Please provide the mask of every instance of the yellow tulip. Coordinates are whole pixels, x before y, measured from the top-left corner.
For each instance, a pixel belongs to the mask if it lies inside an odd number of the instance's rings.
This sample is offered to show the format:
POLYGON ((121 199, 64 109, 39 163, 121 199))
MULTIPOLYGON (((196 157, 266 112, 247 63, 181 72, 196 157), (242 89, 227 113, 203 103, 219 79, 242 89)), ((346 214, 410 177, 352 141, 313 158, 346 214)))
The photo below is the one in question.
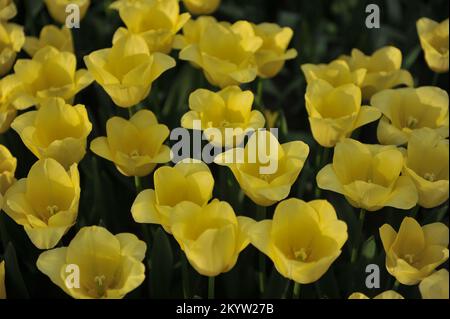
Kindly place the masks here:
POLYGON ((248 130, 255 130, 264 127, 265 121, 264 117, 261 112, 251 109, 254 101, 254 94, 250 91, 242 91, 238 86, 230 86, 216 93, 205 89, 198 89, 191 94, 189 100, 189 105, 190 111, 183 115, 181 122, 182 127, 194 130, 196 121, 200 126, 199 128, 203 130, 206 137, 213 145, 232 147, 241 144, 248 130), (228 133, 226 131, 233 131, 228 133))
MULTIPOLYGON (((381 293, 374 297, 373 299, 403 299, 405 298, 395 291, 391 290, 389 290, 381 293)), ((371 299, 365 295, 365 294, 357 292, 351 294, 348 299, 371 299)))
POLYGON ((68 172, 55 160, 50 158, 37 161, 30 170, 27 178, 20 179, 9 188, 6 193, 4 199, 4 211, 18 224, 24 227, 25 231, 32 242, 38 249, 49 249, 54 247, 60 240, 65 233, 75 224, 78 212, 78 208, 80 195, 79 174, 76 164, 73 164, 68 172))
POLYGON ((51 46, 47 46, 35 53, 32 59, 19 59, 14 66, 14 78, 23 85, 23 90, 14 102, 16 109, 24 109, 34 105, 38 106, 43 100, 53 97, 59 97, 71 103, 77 93, 92 83, 92 76, 84 69, 76 70, 76 58, 74 54, 69 52, 61 52, 57 49, 51 46))
POLYGON ((335 60, 328 64, 320 64, 316 65, 312 64, 304 64, 300 67, 305 77, 306 81, 308 85, 317 79, 321 79, 326 81, 334 87, 338 87, 347 84, 353 84, 359 87, 361 87, 365 77, 367 70, 363 68, 356 69, 352 71, 349 66, 348 63, 342 60, 335 60))
POLYGON ((448 248, 449 234, 449 230, 447 226, 441 223, 433 223, 421 227, 417 221, 410 217, 405 217, 402 222, 398 234, 389 224, 384 224, 380 229, 380 235, 386 255, 386 267, 388 272, 393 276, 402 284, 407 285, 415 285, 430 275, 436 268, 447 260, 449 253, 448 248))
POLYGON ((106 126, 107 136, 94 139, 90 144, 91 151, 101 157, 113 162, 121 173, 126 176, 145 176, 151 173, 157 164, 167 163, 170 159, 170 148, 163 144, 169 135, 169 129, 164 124, 159 124, 156 117, 151 111, 145 110, 141 110, 131 117, 129 121, 119 117, 113 117, 108 120, 106 126))
POLYGON ((324 147, 334 147, 338 141, 351 135, 354 130, 360 127, 376 120, 381 116, 381 112, 375 108, 367 106, 361 106, 362 99, 360 88, 352 84, 346 84, 335 88, 325 80, 317 79, 308 85, 305 97, 306 103, 306 107, 313 136, 318 143, 324 147))
POLYGON ((345 139, 336 144, 332 163, 327 165, 319 171, 316 178, 319 188, 339 193, 345 196, 352 206, 370 211, 375 211, 387 206, 402 209, 412 209, 418 201, 418 195, 414 184, 408 176, 400 176, 404 162, 402 152, 394 146, 369 145, 350 139, 345 139))
POLYGON ((142 0, 138 1, 126 1, 112 7, 118 9, 120 16, 127 28, 119 28, 116 32, 114 36, 113 42, 115 42, 125 35, 130 34, 138 34, 144 39, 148 46, 150 52, 159 52, 167 54, 171 51, 174 38, 177 33, 190 18, 190 13, 184 13, 180 14, 180 10, 178 0, 142 0))
POLYGON ((350 67, 351 72, 360 69, 366 69, 367 71, 362 84, 361 87, 363 94, 363 98, 367 100, 371 98, 372 95, 380 91, 402 85, 410 87, 414 86, 414 81, 410 73, 406 70, 401 69, 402 59, 402 54, 400 50, 394 47, 389 46, 379 49, 370 56, 366 55, 357 49, 353 49, 350 56, 343 56, 339 59, 346 61, 350 67))
POLYGON ((307 284, 317 281, 329 268, 341 253, 341 249, 348 237, 346 223, 337 219, 336 213, 332 205, 327 200, 316 200, 307 202, 294 198, 281 201, 277 206, 272 220, 265 220, 252 224, 247 231, 251 244, 270 258, 281 275, 298 283, 307 284))
POLYGON ((371 105, 379 109, 384 114, 379 123, 377 133, 378 139, 381 144, 391 145, 389 144, 399 145, 406 144, 414 130, 424 127, 428 127, 437 131, 443 137, 449 137, 449 114, 448 110, 449 104, 449 100, 447 92, 437 87, 421 87, 416 89, 410 88, 406 88, 394 90, 386 90, 373 96, 371 100, 371 105))
POLYGON ((0 263, 0 299, 6 299, 7 295, 6 297, 5 279, 5 262, 3 261, 1 262, 0 263))
POLYGON ((109 8, 111 9, 118 10, 121 8, 131 4, 139 2, 143 2, 145 0, 115 0, 114 2, 110 4, 109 8))
POLYGON ((404 175, 409 176, 415 184, 419 194, 419 205, 426 208, 432 208, 440 205, 446 201, 449 197, 449 141, 438 135, 434 130, 428 128, 424 128, 415 131, 411 134, 411 138, 408 144, 407 155, 405 162, 403 171, 404 175))
POLYGON ((202 275, 212 277, 227 272, 233 268, 237 261, 238 256, 241 251, 247 247, 249 240, 245 234, 247 228, 254 222, 251 219, 243 216, 236 217, 234 210, 227 202, 222 202, 214 199, 211 203, 203 207, 191 202, 184 201, 178 205, 170 218, 171 228, 174 237, 186 255, 187 259, 194 269, 202 275))
POLYGON ((81 105, 72 106, 65 103, 64 99, 57 98, 46 100, 37 111, 29 111, 17 117, 10 126, 19 134, 26 147, 39 159, 48 158, 52 158, 56 160, 67 169, 73 164, 79 162, 84 156, 86 152, 86 148, 87 138, 92 128, 85 106, 81 105))
MULTIPOLYGON (((182 30, 184 34, 177 34, 174 39, 173 48, 178 49, 183 49, 188 46, 194 44, 198 45, 203 35, 209 24, 213 24, 218 23, 214 17, 210 16, 199 16, 196 20, 192 19, 188 20, 184 26, 182 30)), ((196 67, 201 67, 197 65, 191 61, 192 64, 196 67)))
POLYGON ((27 52, 28 55, 32 56, 38 51, 46 46, 52 46, 62 52, 74 52, 74 47, 72 35, 71 30, 63 26, 59 28, 53 25, 47 25, 42 28, 40 33, 39 38, 27 36, 23 49, 27 52))
POLYGON ((438 73, 443 73, 448 72, 449 68, 449 20, 448 18, 440 23, 427 18, 421 18, 416 23, 418 35, 420 40, 421 46, 425 54, 425 59, 430 69, 438 73))
POLYGON ((18 93, 22 88, 22 86, 19 82, 15 80, 14 76, 8 75, 0 80, 0 133, 6 132, 10 127, 11 122, 13 121, 17 114, 17 111, 13 104, 13 100, 14 101, 18 93))
POLYGON ((11 69, 14 64, 17 54, 21 49, 25 42, 25 35, 22 26, 12 23, 8 23, 0 21, 0 76, 7 74, 11 69))
POLYGON ((66 247, 57 248, 41 253, 36 264, 38 269, 49 277, 51 281, 71 297, 78 299, 121 299, 128 293, 140 286, 145 278, 145 267, 142 261, 145 257, 147 245, 133 234, 129 233, 111 234, 106 228, 95 226, 82 228, 66 247), (72 274, 79 274, 79 282, 72 278, 72 274), (70 266, 78 266, 78 272, 71 270, 70 266))
POLYGON ((15 17, 17 13, 17 9, 15 4, 13 0, 0 0, 0 21, 6 21, 11 19, 15 17))
POLYGON ((162 73, 175 66, 175 60, 169 56, 158 52, 151 53, 142 37, 130 34, 122 37, 114 43, 112 48, 99 50, 92 53, 83 58, 89 70, 97 81, 109 95, 117 106, 127 108, 132 107, 146 98, 150 92, 153 83, 162 73))
POLYGON ((449 299, 449 274, 446 269, 442 269, 435 272, 426 278, 422 280, 419 285, 419 289, 423 299, 449 299))
POLYGON ((246 21, 238 21, 232 25, 225 22, 208 23, 201 35, 198 43, 193 43, 189 44, 180 51, 179 59, 189 61, 202 69, 208 81, 213 85, 223 88, 227 86, 236 85, 252 82, 256 78, 258 70, 255 57, 255 53, 259 50, 263 43, 262 39, 256 35, 251 24, 246 21))
POLYGON ((243 191, 252 201, 261 206, 270 206, 279 201, 283 200, 289 195, 291 187, 296 180, 302 169, 309 153, 309 146, 301 141, 296 141, 287 143, 280 145, 276 137, 268 131, 258 131, 251 136, 245 148, 237 148, 229 150, 217 156, 214 161, 219 165, 228 166, 231 170, 243 191))
POLYGON ((220 6, 221 0, 182 0, 185 6, 189 12, 195 15, 208 15, 214 13, 218 8, 220 6))
POLYGON ((88 9, 90 5, 90 0, 44 0, 45 3, 51 17, 56 21, 61 24, 65 24, 67 17, 68 13, 66 13, 66 7, 71 4, 75 4, 79 7, 79 11, 80 19, 84 18, 88 9))
POLYGON ((15 172, 17 165, 17 160, 4 145, 0 144, 0 210, 2 209, 4 202, 3 196, 6 192, 16 181, 15 176, 15 172))
POLYGON ((173 167, 164 166, 156 170, 154 174, 154 189, 147 189, 138 194, 131 208, 132 215, 134 220, 139 223, 161 224, 167 232, 171 233, 170 219, 176 208, 182 201, 188 201, 201 206, 205 206, 212 197, 214 183, 214 179, 207 165, 202 162, 197 162, 189 160, 180 162, 173 167))
POLYGON ((293 30, 287 26, 283 28, 276 24, 272 23, 263 23, 258 25, 254 25, 255 34, 263 40, 261 48, 257 51, 255 55, 258 68, 258 75, 263 78, 271 78, 277 75, 284 66, 286 60, 290 60, 297 57, 297 52, 294 48, 288 50, 288 46, 293 36, 293 30))

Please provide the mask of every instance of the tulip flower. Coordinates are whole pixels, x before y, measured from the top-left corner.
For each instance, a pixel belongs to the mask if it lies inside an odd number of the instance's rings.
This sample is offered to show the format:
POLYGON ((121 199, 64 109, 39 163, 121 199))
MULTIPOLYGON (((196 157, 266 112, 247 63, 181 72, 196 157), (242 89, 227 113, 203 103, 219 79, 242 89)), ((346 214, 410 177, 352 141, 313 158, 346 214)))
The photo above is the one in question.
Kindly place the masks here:
POLYGON ((398 234, 389 224, 384 224, 380 229, 380 235, 386 255, 386 267, 388 272, 393 276, 402 284, 407 285, 415 285, 435 271, 436 268, 447 260, 449 255, 448 247, 449 237, 449 230, 447 226, 441 223, 433 223, 421 227, 417 221, 410 217, 405 217, 402 222, 398 234))
POLYGON ((51 46, 47 46, 35 53, 32 59, 19 59, 14 66, 14 77, 24 88, 13 103, 17 109, 25 109, 34 105, 38 106, 44 100, 48 98, 55 97, 63 98, 66 102, 71 103, 77 93, 92 83, 92 76, 84 69, 76 70, 76 58, 74 54, 69 52, 61 52, 57 49, 51 46))
POLYGON ((214 185, 214 179, 208 166, 204 163, 199 161, 186 160, 176 164, 174 167, 165 166, 158 169, 154 172, 154 189, 147 189, 138 194, 131 208, 132 215, 134 220, 139 223, 161 224, 168 233, 171 233, 170 219, 177 206, 184 201, 188 201, 203 207, 211 199, 214 185))
POLYGON ((190 18, 190 13, 184 13, 180 14, 179 0, 141 0, 139 1, 130 1, 120 2, 112 7, 119 11, 120 16, 127 28, 119 28, 115 33, 113 42, 128 34, 136 34, 141 36, 147 44, 150 52, 159 52, 167 54, 171 51, 174 38, 178 32, 190 18))
POLYGON ((360 88, 352 84, 343 85, 335 88, 325 80, 317 79, 308 85, 305 97, 306 103, 306 107, 313 136, 318 143, 324 147, 334 147, 338 141, 351 135, 354 130, 360 127, 376 120, 381 116, 381 112, 375 108, 367 106, 361 106, 362 99, 360 88))
POLYGON ((167 163, 170 159, 170 148, 163 144, 169 135, 169 130, 166 125, 159 124, 155 116, 151 111, 145 110, 141 110, 132 116, 129 121, 119 117, 113 117, 108 120, 106 126, 107 136, 94 139, 91 143, 90 147, 91 151, 101 157, 113 162, 119 171, 126 176, 145 176, 151 173, 157 164, 167 163))
POLYGON ((213 145, 232 147, 241 144, 249 130, 254 130, 265 127, 265 120, 263 114, 256 110, 251 111, 255 95, 250 91, 242 91, 238 86, 230 86, 216 93, 205 89, 198 89, 191 94, 189 100, 189 107, 191 110, 184 115, 181 120, 182 127, 190 129, 194 129, 197 122, 207 138, 213 145))
POLYGON ((280 145, 276 137, 268 131, 258 131, 251 136, 245 148, 237 148, 229 150, 217 156, 213 162, 230 168, 243 191, 252 201, 261 206, 270 206, 279 201, 283 200, 289 195, 291 187, 296 180, 305 163, 307 157, 309 153, 309 146, 301 141, 296 141, 287 143, 280 145))
POLYGON ((346 224, 338 219, 333 206, 325 200, 316 200, 307 202, 294 198, 281 201, 277 206, 272 220, 265 220, 251 224, 247 231, 251 244, 271 259, 276 269, 281 275, 298 283, 307 284, 317 281, 329 268, 341 253, 341 249, 348 237, 346 224))
POLYGON ((226 202, 214 200, 209 204, 203 207, 191 202, 184 201, 178 205, 173 213, 170 217, 171 229, 174 237, 185 254, 189 262, 196 271, 202 275, 212 277, 227 272, 233 268, 237 261, 238 256, 241 251, 247 247, 249 241, 246 235, 246 229, 254 222, 250 218, 241 216, 237 217, 232 207, 226 202))
POLYGON ((42 29, 38 38, 34 37, 27 36, 25 41, 24 48, 28 55, 33 56, 38 51, 46 46, 52 46, 62 52, 74 52, 74 47, 72 35, 71 30, 63 26, 59 28, 53 25, 46 25, 42 29))
POLYGON ((17 165, 17 160, 4 145, 0 144, 0 211, 3 206, 4 202, 3 197, 8 189, 16 182, 15 176, 15 172, 17 165))
POLYGON ((221 0, 182 0, 185 6, 189 12, 195 15, 209 15, 215 12, 218 8, 220 6, 221 0))
POLYGON ((19 91, 21 90, 22 86, 19 82, 15 80, 14 76, 8 75, 0 80, 0 133, 6 132, 10 127, 11 122, 13 121, 16 116, 17 112, 16 108, 14 107, 13 103, 19 91))
POLYGON ((43 0, 48 10, 51 17, 56 21, 61 24, 66 24, 67 14, 66 10, 67 6, 71 4, 77 5, 79 9, 79 15, 80 19, 84 18, 88 9, 90 5, 90 0, 43 0))
POLYGON ((353 84, 359 87, 361 87, 365 77, 367 70, 363 68, 358 69, 351 71, 348 63, 342 60, 335 60, 328 64, 320 64, 316 65, 312 64, 304 64, 300 67, 305 77, 306 81, 308 85, 317 79, 321 79, 326 81, 334 87, 338 87, 347 84, 353 84))
POLYGON ((5 262, 3 261, 1 262, 0 263, 0 299, 6 299, 6 295, 5 280, 5 262))
POLYGON ((421 281, 419 285, 419 289, 423 299, 449 299, 449 274, 446 269, 442 269, 435 272, 421 281))
POLYGON ((297 57, 297 52, 294 48, 288 50, 288 46, 293 36, 293 32, 291 28, 285 27, 283 28, 276 24, 270 23, 263 23, 258 25, 254 25, 255 34, 263 40, 261 48, 257 51, 255 55, 258 68, 258 75, 263 78, 271 78, 275 76, 280 72, 284 65, 286 60, 290 60, 297 57))
MULTIPOLYGON (((374 297, 373 299, 403 299, 405 298, 395 291, 391 290, 389 290, 381 293, 374 297)), ((371 299, 364 294, 359 292, 358 292, 351 294, 348 299, 371 299)))
MULTIPOLYGON (((183 49, 188 46, 194 44, 198 45, 203 35, 209 24, 219 23, 214 17, 210 16, 201 16, 196 19, 191 19, 187 21, 182 30, 184 34, 177 34, 174 39, 173 48, 178 49, 183 49)), ((201 67, 194 64, 193 65, 197 67, 201 67)))
POLYGON ((84 105, 79 105, 73 106, 66 104, 64 100, 59 98, 45 100, 37 111, 29 111, 17 117, 10 126, 18 133, 26 147, 39 159, 48 158, 52 158, 58 161, 65 169, 69 169, 72 164, 80 162, 86 152, 87 137, 93 128, 84 105))
POLYGON ((0 0, 0 22, 9 20, 15 17, 17 13, 17 9, 15 4, 13 0, 0 0))
POLYGON ((0 21, 0 76, 7 74, 11 69, 16 59, 17 53, 20 52, 25 42, 25 35, 22 26, 12 23, 8 23, 0 21))
POLYGON ((421 46, 425 54, 425 60, 431 70, 438 73, 443 73, 448 72, 449 68, 449 18, 439 23, 427 18, 421 18, 416 23, 418 35, 420 40, 421 46))
POLYGON ((448 166, 449 160, 449 141, 443 138, 433 130, 428 128, 423 128, 413 132, 408 144, 407 155, 404 165, 403 173, 411 178, 418 190, 419 198, 418 204, 423 207, 428 208, 432 208, 440 205, 449 199, 449 170, 448 166))
POLYGON ((158 52, 151 53, 142 37, 130 34, 122 37, 114 43, 112 48, 99 50, 92 53, 84 57, 85 63, 97 82, 99 83, 112 99, 116 105, 126 108, 132 107, 142 101, 149 95, 153 82, 160 77, 162 73, 175 66, 175 60, 169 56, 158 52))
POLYGON ((40 249, 49 249, 55 247, 65 233, 75 224, 78 212, 78 208, 80 196, 79 173, 76 164, 73 164, 68 172, 56 160, 48 158, 36 162, 29 171, 27 178, 20 179, 9 188, 4 197, 4 211, 18 224, 22 226, 30 239, 35 246, 40 249))
POLYGON ((145 267, 142 261, 145 256, 147 245, 131 233, 111 234, 106 228, 95 226, 82 228, 71 241, 67 247, 57 248, 41 253, 36 263, 37 267, 41 272, 49 277, 51 281, 71 297, 78 299, 121 299, 128 293, 140 286, 145 278, 145 267), (78 285, 74 285, 75 278, 70 278, 74 273, 79 275, 78 285), (72 270, 71 266, 75 266, 77 270, 72 270))
POLYGON ((448 110, 449 104, 449 100, 447 92, 437 87, 421 87, 416 89, 410 88, 406 88, 394 90, 386 90, 373 96, 371 100, 371 105, 379 109, 384 114, 379 123, 377 133, 379 143, 388 145, 392 144, 397 145, 407 144, 411 134, 415 130, 423 127, 427 127, 435 130, 443 137, 449 137, 449 114, 448 110))
POLYGON ((179 59, 189 61, 202 69, 208 81, 213 85, 223 88, 233 85, 238 85, 251 82, 256 78, 258 69, 255 58, 255 54, 261 47, 263 43, 262 39, 256 35, 251 24, 246 21, 239 21, 231 25, 225 22, 208 23, 206 28, 204 29, 198 42, 189 44, 180 51, 179 59))
POLYGON ((366 69, 367 71, 361 86, 364 100, 369 100, 373 94, 383 90, 393 88, 400 85, 404 85, 410 87, 414 86, 414 82, 411 74, 406 70, 401 69, 402 61, 402 54, 400 50, 394 47, 389 46, 380 49, 375 52, 369 57, 357 49, 353 49, 350 56, 343 56, 338 59, 348 62, 351 71, 355 71, 359 69, 366 69))
POLYGON ((418 201, 418 195, 414 184, 408 176, 400 176, 404 163, 404 158, 401 151, 394 146, 369 145, 350 139, 345 139, 336 144, 332 163, 327 165, 319 171, 316 178, 319 188, 339 193, 345 196, 352 206, 370 211, 375 211, 387 206, 402 209, 412 209, 418 201))

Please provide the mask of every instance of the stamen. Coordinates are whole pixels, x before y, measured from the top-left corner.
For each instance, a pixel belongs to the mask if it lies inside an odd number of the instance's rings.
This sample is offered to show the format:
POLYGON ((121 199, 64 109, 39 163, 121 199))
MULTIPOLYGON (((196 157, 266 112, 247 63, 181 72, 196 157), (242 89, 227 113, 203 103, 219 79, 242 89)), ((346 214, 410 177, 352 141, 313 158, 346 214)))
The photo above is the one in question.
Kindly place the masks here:
POLYGON ((130 157, 132 158, 136 158, 140 156, 140 154, 138 150, 134 150, 130 153, 130 157))
POLYGON ((417 127, 417 125, 419 122, 417 118, 410 116, 409 116, 407 120, 407 127, 411 129, 413 129, 417 127))
POLYGON ((47 211, 49 212, 50 216, 52 216, 58 212, 59 210, 58 206, 54 205, 50 206, 51 205, 47 206, 47 211))
POLYGON ((309 256, 307 249, 303 248, 301 248, 301 249, 294 252, 294 255, 296 259, 303 262, 307 260, 309 256))
POLYGON ((100 297, 104 295, 106 288, 104 284, 105 284, 106 276, 104 275, 94 276, 94 281, 95 283, 98 296, 100 296, 100 297))
POLYGON ((431 182, 434 182, 436 179, 436 175, 433 173, 425 173, 424 176, 425 179, 431 182))

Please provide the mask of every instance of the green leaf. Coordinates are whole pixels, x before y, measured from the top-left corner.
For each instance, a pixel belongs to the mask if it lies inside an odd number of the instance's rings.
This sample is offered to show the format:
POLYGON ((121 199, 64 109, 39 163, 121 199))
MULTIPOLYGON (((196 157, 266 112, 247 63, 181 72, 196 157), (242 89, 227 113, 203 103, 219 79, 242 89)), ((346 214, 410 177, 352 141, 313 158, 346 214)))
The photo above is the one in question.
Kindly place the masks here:
POLYGON ((28 299, 29 297, 28 289, 27 289, 19 266, 15 249, 12 243, 8 243, 4 256, 5 262, 7 291, 9 299, 10 298, 28 299))
POLYGON ((170 288, 172 279, 173 269, 173 254, 169 238, 160 226, 156 231, 154 237, 150 255, 151 266, 149 272, 150 279, 148 278, 150 285, 151 296, 154 298, 166 298, 173 297, 173 295, 170 288))

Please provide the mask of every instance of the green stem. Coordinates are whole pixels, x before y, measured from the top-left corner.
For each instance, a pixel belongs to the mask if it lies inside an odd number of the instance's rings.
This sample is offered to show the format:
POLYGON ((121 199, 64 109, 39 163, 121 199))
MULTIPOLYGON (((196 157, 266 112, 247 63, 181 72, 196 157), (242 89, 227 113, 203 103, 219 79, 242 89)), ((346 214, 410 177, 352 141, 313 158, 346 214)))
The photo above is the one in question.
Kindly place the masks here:
POLYGON ((433 76, 432 85, 433 86, 437 86, 440 74, 435 72, 433 76))
POLYGON ((416 219, 420 211, 420 207, 421 206, 417 205, 412 209, 410 217, 416 219))
POLYGON ((400 284, 401 283, 397 280, 396 279, 392 288, 393 291, 398 291, 400 284))
POLYGON ((214 299, 215 283, 215 277, 208 277, 208 299, 214 299))
POLYGON ((353 244, 353 246, 351 256, 351 262, 352 264, 355 263, 358 257, 359 248, 361 240, 363 227, 364 223, 365 215, 365 211, 362 207, 360 210, 359 217, 359 227, 357 235, 353 244))
MULTIPOLYGON (((259 271, 258 276, 259 282, 259 286, 260 294, 263 295, 265 291, 265 284, 266 264, 265 255, 261 252, 260 251, 258 257, 259 271)), ((264 220, 266 217, 266 207, 261 206, 257 206, 257 220, 260 221, 264 220)))
POLYGON ((300 285, 298 282, 294 282, 294 285, 292 298, 295 299, 300 299, 300 290, 301 286, 300 285))
POLYGON ((137 195, 138 194, 142 191, 142 182, 140 177, 138 176, 134 176, 134 181, 137 195))
POLYGON ((291 281, 292 280, 286 280, 286 285, 281 297, 281 299, 286 299, 286 297, 288 293, 290 287, 291 281))
MULTIPOLYGON (((316 158, 316 162, 315 164, 317 172, 327 163, 330 149, 325 147, 323 147, 320 145, 318 145, 317 153, 316 158)), ((318 186, 317 184, 315 190, 314 194, 316 199, 318 199, 321 197, 322 191, 318 186)))
POLYGON ((182 277, 182 281, 183 293, 184 299, 189 299, 190 297, 189 277, 189 273, 188 264, 187 258, 181 250, 181 259, 182 277))
POLYGON ((262 110, 263 108, 263 99, 264 85, 264 81, 261 77, 258 81, 257 86, 257 93, 255 102, 256 106, 262 110))

